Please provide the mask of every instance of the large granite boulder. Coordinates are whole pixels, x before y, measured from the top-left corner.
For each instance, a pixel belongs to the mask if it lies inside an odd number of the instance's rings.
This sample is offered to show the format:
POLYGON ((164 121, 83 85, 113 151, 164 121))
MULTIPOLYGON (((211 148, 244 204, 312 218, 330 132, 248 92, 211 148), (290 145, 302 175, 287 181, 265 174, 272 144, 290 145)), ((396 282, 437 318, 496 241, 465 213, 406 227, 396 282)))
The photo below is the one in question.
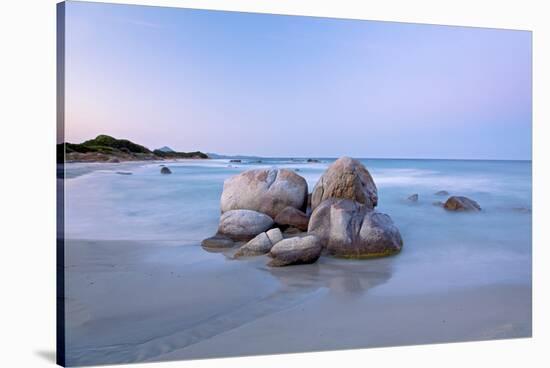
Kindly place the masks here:
POLYGON ((275 218, 275 223, 279 225, 288 226, 294 227, 303 231, 307 231, 309 221, 309 217, 303 212, 293 207, 287 207, 281 211, 275 218))
POLYGON ((270 255, 273 259, 268 264, 269 266, 276 267, 301 264, 307 264, 316 262, 320 256, 322 249, 319 238, 314 235, 307 235, 302 237, 296 237, 285 239, 277 243, 271 248, 270 255))
POLYGON ((272 218, 265 214, 256 211, 241 209, 243 210, 231 210, 222 214, 218 229, 218 234, 228 237, 234 240, 245 241, 249 240, 272 227, 274 223, 272 218))
POLYGON ((306 180, 291 170, 271 168, 269 169, 261 169, 249 170, 228 179, 224 182, 223 192, 221 198, 221 209, 222 213, 233 210, 242 209, 252 210, 264 213, 274 218, 284 209, 288 206, 299 209, 305 209, 308 190, 306 180))
POLYGON ((399 252, 404 244, 399 231, 389 216, 371 209, 366 205, 347 199, 329 199, 322 202, 313 212, 309 223, 308 232, 317 236, 329 253, 335 256, 349 258, 369 258, 392 255, 399 252))
POLYGON ((259 234, 247 243, 240 247, 235 254, 235 258, 243 257, 254 256, 265 254, 269 252, 274 245, 283 239, 282 233, 277 227, 268 231, 259 234))
POLYGON ((469 198, 462 196, 450 196, 447 200, 443 206, 446 210, 455 211, 480 211, 481 209, 480 205, 475 201, 469 198))
POLYGON ((331 164, 323 174, 315 186, 312 194, 311 205, 313 211, 326 199, 333 198, 349 199, 360 203, 371 209, 377 205, 378 200, 377 189, 372 177, 366 168, 357 160, 347 157, 342 157, 331 164))

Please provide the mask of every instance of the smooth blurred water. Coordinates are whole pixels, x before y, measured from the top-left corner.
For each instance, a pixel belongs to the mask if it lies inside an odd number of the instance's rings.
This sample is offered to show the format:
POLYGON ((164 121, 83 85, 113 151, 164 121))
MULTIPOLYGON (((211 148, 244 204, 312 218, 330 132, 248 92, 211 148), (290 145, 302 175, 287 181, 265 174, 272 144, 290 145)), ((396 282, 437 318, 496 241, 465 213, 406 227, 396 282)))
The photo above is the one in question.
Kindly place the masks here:
MULTIPOLYGON (((379 190, 379 211, 389 214, 401 231, 404 242, 404 249, 398 256, 385 259, 365 261, 365 267, 389 267, 392 271, 391 279, 373 291, 380 293, 400 293, 426 291, 457 286, 479 285, 494 283, 531 284, 531 161, 485 161, 364 159, 364 163, 371 173, 379 190), (480 213, 452 213, 434 205, 434 201, 443 201, 448 197, 434 195, 438 190, 445 190, 454 195, 465 195, 477 201, 483 209, 480 213), (413 193, 419 194, 419 200, 416 204, 405 199, 413 193)), ((193 160, 165 163, 172 171, 172 175, 161 175, 159 163, 93 164, 66 164, 67 178, 65 185, 66 223, 65 238, 70 239, 141 240, 170 240, 197 247, 202 239, 215 233, 220 213, 219 202, 225 179, 247 169, 272 166, 294 169, 307 180, 310 192, 320 176, 333 159, 321 159, 321 163, 307 163, 290 159, 277 159, 245 160, 241 163, 231 163, 227 160, 193 160), (133 175, 120 175, 116 171, 131 172, 133 175)))

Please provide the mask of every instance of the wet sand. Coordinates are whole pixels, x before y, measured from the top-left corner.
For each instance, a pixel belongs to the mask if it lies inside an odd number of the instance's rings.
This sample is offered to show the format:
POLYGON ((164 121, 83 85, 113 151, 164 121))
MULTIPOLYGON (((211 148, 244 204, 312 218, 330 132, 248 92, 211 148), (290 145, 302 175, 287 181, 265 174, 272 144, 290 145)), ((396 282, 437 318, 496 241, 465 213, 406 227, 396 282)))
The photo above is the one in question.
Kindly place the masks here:
POLYGON ((250 258, 243 261, 233 261, 230 253, 207 253, 197 244, 163 241, 112 241, 66 240, 66 299, 67 365, 83 365, 205 358, 419 344, 531 336, 531 288, 529 284, 491 283, 478 286, 441 288, 427 291, 398 288, 392 284, 394 257, 368 261, 353 261, 322 257, 317 264, 273 269, 266 266, 267 256, 250 258))

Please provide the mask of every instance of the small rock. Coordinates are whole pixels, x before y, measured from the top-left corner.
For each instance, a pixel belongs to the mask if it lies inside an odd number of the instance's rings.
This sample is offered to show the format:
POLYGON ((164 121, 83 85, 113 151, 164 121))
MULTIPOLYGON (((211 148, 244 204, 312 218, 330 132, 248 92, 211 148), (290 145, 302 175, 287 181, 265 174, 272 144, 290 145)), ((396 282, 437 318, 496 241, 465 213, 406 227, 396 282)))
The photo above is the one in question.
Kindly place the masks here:
POLYGON ((304 232, 294 227, 288 227, 288 228, 284 230, 284 235, 295 236, 293 235, 298 235, 303 233, 304 232))
POLYGON ((217 234, 213 236, 202 241, 201 244, 203 247, 210 248, 219 249, 230 248, 234 246, 234 241, 228 237, 220 234, 217 234))
POLYGON ((451 211, 480 211, 481 209, 480 205, 475 201, 466 197, 462 196, 452 196, 444 203, 444 208, 451 211))
POLYGON ((435 195, 442 196, 446 196, 450 194, 448 191, 442 190, 440 191, 435 192, 435 195))
POLYGON ((275 221, 278 225, 285 225, 294 227, 299 229, 303 231, 307 231, 309 221, 309 217, 303 212, 293 207, 287 207, 283 210, 276 216, 275 221))
POLYGON ((530 208, 524 207, 516 207, 512 208, 512 211, 520 213, 530 213, 532 212, 530 208))
POLYGON ((232 159, 230 160, 229 161, 229 162, 234 163, 240 163, 243 161, 239 159, 232 159))
POLYGON ((413 194, 411 195, 406 199, 412 202, 418 202, 419 196, 418 194, 413 194))
POLYGON ((308 158, 306 161, 306 162, 311 163, 318 163, 321 162, 317 159, 314 159, 308 158))
POLYGON ((110 159, 107 161, 110 163, 120 163, 120 160, 117 158, 114 157, 110 159))
POLYGON ((273 245, 274 245, 280 241, 283 240, 283 236, 279 228, 275 228, 266 232, 266 234, 269 239, 273 245))
POLYGON ((132 175, 132 172, 129 172, 117 171, 116 174, 123 175, 132 175))
POLYGON ((245 244, 238 249, 234 256, 235 258, 251 256, 255 256, 265 254, 269 252, 273 245, 270 239, 264 231, 245 244))
POLYGON ((171 174, 172 172, 168 167, 164 166, 163 166, 160 171, 161 174, 171 174))
POLYGON ((274 245, 271 249, 270 254, 273 260, 267 264, 272 267, 278 267, 290 265, 307 264, 316 262, 320 256, 322 248, 318 238, 313 235, 308 235, 303 237, 296 237, 283 240, 274 245))

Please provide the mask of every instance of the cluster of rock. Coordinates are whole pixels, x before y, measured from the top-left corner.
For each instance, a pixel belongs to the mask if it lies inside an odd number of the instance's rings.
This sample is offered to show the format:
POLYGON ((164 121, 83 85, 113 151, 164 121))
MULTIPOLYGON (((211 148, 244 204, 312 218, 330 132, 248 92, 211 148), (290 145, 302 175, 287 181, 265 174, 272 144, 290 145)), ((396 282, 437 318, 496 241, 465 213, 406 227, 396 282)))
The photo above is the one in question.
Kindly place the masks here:
MULTIPOLYGON (((440 206, 449 211, 458 211, 456 212, 465 211, 470 211, 474 212, 481 211, 481 206, 474 200, 464 196, 450 196, 445 202, 437 201, 432 203, 437 206, 440 206)), ((411 194, 407 199, 408 201, 413 202, 418 202, 419 198, 419 194, 411 194)), ((435 195, 441 196, 445 196, 449 195, 449 192, 443 190, 435 193, 435 195)))
POLYGON ((269 266, 282 266, 316 262, 323 250, 330 255, 347 258, 367 258, 391 255, 400 251, 403 243, 400 233, 388 215, 375 211, 378 201, 377 188, 368 170, 358 161, 344 156, 331 164, 321 177, 309 195, 307 181, 292 170, 274 168, 249 170, 225 180, 221 200, 221 216, 217 234, 203 241, 203 247, 213 249, 224 249, 241 245, 235 254, 235 258, 267 254, 272 257, 269 266))

